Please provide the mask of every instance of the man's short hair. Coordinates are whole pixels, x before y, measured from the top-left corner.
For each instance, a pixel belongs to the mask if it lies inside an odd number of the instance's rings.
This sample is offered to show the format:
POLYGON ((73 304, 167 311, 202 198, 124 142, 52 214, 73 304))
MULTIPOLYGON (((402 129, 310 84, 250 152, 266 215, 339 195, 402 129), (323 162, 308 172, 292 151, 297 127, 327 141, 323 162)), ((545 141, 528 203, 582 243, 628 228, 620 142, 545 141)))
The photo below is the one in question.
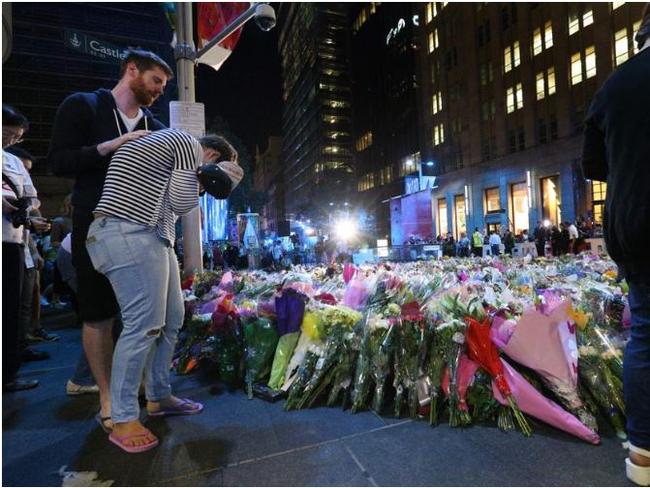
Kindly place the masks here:
POLYGON ((20 147, 14 146, 12 146, 6 149, 5 148, 5 152, 12 154, 20 159, 25 159, 34 162, 35 160, 34 156, 26 150, 20 147))
POLYGON ((219 152, 221 161, 227 160, 228 161, 237 162, 238 154, 234 147, 224 137, 213 134, 209 134, 199 139, 200 144, 204 147, 209 149, 213 149, 219 152))
POLYGON ((174 75, 173 71, 170 67, 161 57, 150 51, 139 49, 129 49, 125 51, 120 70, 120 77, 123 77, 126 71, 128 63, 133 62, 141 73, 142 72, 153 69, 157 67, 163 70, 167 76, 169 80, 173 79, 174 75))
POLYGON ((29 124, 27 118, 19 112, 9 105, 3 103, 2 108, 2 125, 6 126, 22 128, 25 132, 29 128, 29 124))

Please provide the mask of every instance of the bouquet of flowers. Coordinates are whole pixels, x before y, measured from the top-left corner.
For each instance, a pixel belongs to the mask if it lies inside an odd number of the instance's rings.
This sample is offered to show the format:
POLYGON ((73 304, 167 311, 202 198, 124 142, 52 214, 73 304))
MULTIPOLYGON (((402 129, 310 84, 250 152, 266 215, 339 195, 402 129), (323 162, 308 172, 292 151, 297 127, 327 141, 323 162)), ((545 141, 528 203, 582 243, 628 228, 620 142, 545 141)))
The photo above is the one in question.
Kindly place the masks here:
POLYGON ((389 304, 384 311, 382 319, 375 320, 369 324, 368 351, 369 355, 370 371, 375 387, 371 408, 377 413, 381 413, 383 407, 386 381, 390 374, 395 342, 393 333, 394 327, 401 310, 399 306, 395 304, 389 304))
POLYGON ((411 302, 401 306, 401 315, 397 321, 395 335, 395 361, 394 368, 395 374, 393 386, 396 390, 394 414, 400 418, 403 398, 406 393, 410 417, 415 418, 417 414, 418 404, 416 385, 419 373, 422 357, 425 352, 423 346, 425 344, 424 337, 425 322, 424 315, 420 309, 420 305, 416 302, 411 302))
POLYGON ((271 365, 278 341, 278 335, 274 325, 268 318, 259 318, 251 317, 243 324, 243 331, 245 346, 245 362, 246 370, 245 381, 249 400, 253 398, 253 383, 261 380, 269 374, 271 365))

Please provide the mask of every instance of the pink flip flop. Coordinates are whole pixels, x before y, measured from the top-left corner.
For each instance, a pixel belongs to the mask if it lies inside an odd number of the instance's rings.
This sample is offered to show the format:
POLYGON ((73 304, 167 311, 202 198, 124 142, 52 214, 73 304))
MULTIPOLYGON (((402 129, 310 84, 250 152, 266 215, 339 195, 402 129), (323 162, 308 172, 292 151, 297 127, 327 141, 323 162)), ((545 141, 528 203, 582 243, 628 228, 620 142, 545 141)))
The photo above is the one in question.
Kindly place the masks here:
POLYGON ((149 434, 153 435, 150 431, 146 431, 148 432, 138 434, 122 436, 116 435, 113 431, 108 437, 110 441, 125 451, 129 453, 137 453, 146 451, 158 446, 159 440, 154 436, 155 440, 149 442, 149 443, 137 446, 133 446, 125 444, 125 441, 145 436, 149 434))
POLYGON ((148 411, 148 415, 154 417, 158 416, 193 415, 201 413, 204 407, 204 405, 186 398, 180 400, 182 402, 174 406, 168 407, 152 412, 148 411))

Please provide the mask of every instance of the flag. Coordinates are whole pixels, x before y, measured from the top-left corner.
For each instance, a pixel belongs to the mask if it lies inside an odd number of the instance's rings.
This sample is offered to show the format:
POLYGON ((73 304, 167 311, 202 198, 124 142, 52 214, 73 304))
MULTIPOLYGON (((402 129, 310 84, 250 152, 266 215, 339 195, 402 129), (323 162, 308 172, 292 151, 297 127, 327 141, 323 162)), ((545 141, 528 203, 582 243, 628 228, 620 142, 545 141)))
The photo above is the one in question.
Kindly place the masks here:
MULTIPOLYGON (((199 2, 197 8, 197 32, 199 39, 199 48, 203 47, 212 39, 220 33, 233 21, 250 6, 249 2, 199 2)), ((216 70, 218 70, 234 49, 241 35, 242 28, 240 28, 219 44, 214 46, 197 61, 211 66, 216 70)))

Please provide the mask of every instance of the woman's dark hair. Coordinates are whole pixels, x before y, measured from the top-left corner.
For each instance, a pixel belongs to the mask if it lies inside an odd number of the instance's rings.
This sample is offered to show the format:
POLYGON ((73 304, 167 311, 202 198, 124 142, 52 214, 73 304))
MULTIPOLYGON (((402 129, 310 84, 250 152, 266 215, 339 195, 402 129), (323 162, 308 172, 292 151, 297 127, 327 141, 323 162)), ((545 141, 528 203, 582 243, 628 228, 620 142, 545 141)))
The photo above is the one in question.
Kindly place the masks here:
POLYGON ((209 134, 199 139, 200 144, 204 147, 210 149, 214 149, 220 153, 219 161, 228 160, 226 161, 238 162, 238 154, 234 147, 222 136, 211 134, 209 134))
POLYGON ((12 154, 20 159, 25 159, 34 162, 35 160, 34 156, 26 150, 20 147, 13 146, 6 149, 4 150, 7 152, 11 154, 12 154))
POLYGON ((125 51, 120 70, 120 77, 124 76, 128 63, 131 62, 135 63, 138 70, 142 72, 153 69, 157 67, 162 69, 170 80, 174 78, 174 73, 170 67, 164 60, 154 53, 146 50, 138 49, 129 49, 125 51))
POLYGON ((29 124, 26 117, 17 111, 9 105, 3 103, 2 108, 2 126, 18 127, 24 129, 25 131, 29 128, 29 124))

